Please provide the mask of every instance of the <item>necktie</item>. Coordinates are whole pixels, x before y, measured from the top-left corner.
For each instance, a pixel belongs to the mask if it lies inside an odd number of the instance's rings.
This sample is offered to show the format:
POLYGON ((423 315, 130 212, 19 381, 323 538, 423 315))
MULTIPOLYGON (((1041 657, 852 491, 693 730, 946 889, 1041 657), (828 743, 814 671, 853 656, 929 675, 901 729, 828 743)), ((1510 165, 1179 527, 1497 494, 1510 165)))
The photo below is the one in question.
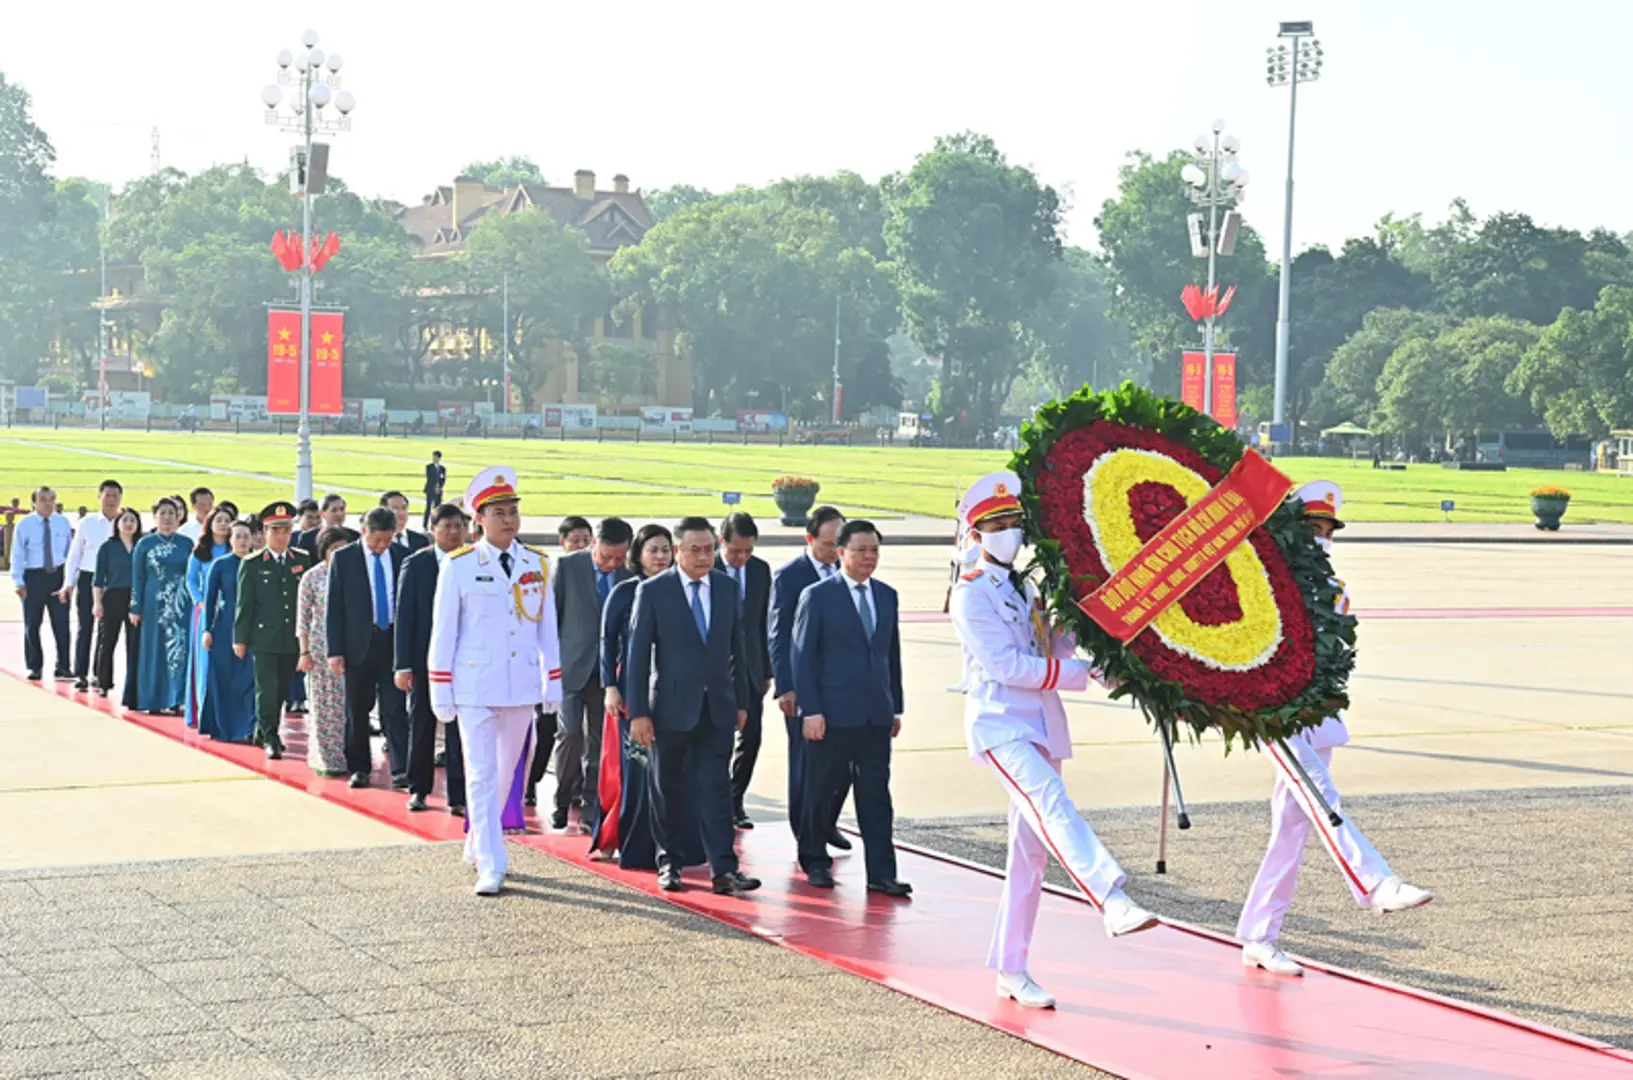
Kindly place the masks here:
POLYGON ((597 569, 596 574, 596 588, 599 602, 603 607, 610 591, 611 579, 611 574, 597 569))
POLYGON ((875 617, 869 601, 868 591, 865 584, 856 584, 854 588, 858 597, 858 610, 867 638, 871 642, 874 636, 876 628, 875 617))
POLYGON ((746 600, 746 567, 738 567, 734 569, 734 576, 737 581, 741 600, 746 600))
POLYGON ((692 591, 691 604, 691 609, 693 617, 701 636, 706 640, 708 636, 708 626, 701 598, 701 580, 692 580, 689 585, 692 591))
POLYGON ((54 555, 54 549, 52 523, 52 517, 41 519, 44 527, 44 569, 47 574, 54 571, 56 565, 54 555))
POLYGON ((1008 579, 1024 602, 1026 598, 1026 593, 1024 585, 1024 579, 1020 573, 1012 569, 1008 572, 1008 579))
POLYGON ((388 581, 384 566, 385 556, 378 554, 372 554, 373 566, 374 615, 376 627, 382 631, 388 629, 391 624, 388 581))
POLYGON ((499 557, 501 566, 508 579, 511 575, 512 561, 512 555, 508 552, 501 552, 499 557))
POLYGON ((832 577, 834 573, 834 567, 830 564, 821 564, 821 578, 826 579, 832 577))

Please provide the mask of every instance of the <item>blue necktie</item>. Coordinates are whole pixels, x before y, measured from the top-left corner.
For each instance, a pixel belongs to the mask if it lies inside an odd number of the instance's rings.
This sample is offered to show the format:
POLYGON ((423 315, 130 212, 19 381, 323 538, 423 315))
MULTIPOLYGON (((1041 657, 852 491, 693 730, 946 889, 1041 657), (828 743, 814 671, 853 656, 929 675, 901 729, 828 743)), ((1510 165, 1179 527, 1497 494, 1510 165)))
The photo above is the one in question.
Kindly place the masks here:
POLYGON ((598 570, 596 572, 596 588, 600 605, 604 606, 610 591, 611 579, 612 574, 598 570))
POLYGON ((374 609, 375 607, 374 619, 376 627, 381 630, 387 630, 391 622, 390 617, 389 588, 384 568, 384 555, 371 555, 373 562, 374 609))
POLYGON ((695 580, 689 583, 692 590, 691 605, 692 614, 701 636, 707 641, 708 634, 708 628, 701 597, 701 581, 695 580))
POLYGON ((858 610, 867 638, 871 642, 874 638, 876 627, 875 617, 870 603, 866 586, 858 583, 854 587, 858 597, 858 610))

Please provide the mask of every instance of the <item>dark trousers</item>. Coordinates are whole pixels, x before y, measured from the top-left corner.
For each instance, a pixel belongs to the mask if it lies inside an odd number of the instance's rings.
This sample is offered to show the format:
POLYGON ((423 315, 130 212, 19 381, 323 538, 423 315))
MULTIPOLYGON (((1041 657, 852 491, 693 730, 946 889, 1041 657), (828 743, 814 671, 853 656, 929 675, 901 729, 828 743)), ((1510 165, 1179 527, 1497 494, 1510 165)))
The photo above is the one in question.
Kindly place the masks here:
POLYGON ((88 678, 97 625, 94 613, 95 608, 93 582, 94 573, 82 570, 77 576, 74 595, 77 625, 74 646, 73 674, 80 679, 88 678))
POLYGON ((553 752, 548 756, 541 751, 545 743, 539 742, 540 751, 535 754, 535 769, 540 769, 539 761, 549 756, 556 783, 554 804, 557 814, 566 813, 575 797, 586 807, 595 804, 605 708, 605 691, 598 679, 592 679, 588 685, 576 691, 564 693, 555 733, 553 752))
POLYGON ((733 743, 733 727, 715 727, 708 718, 706 705, 700 723, 690 731, 657 731, 651 752, 650 783, 653 831, 657 846, 659 867, 683 865, 689 838, 688 821, 694 821, 701 825, 703 845, 712 873, 717 876, 738 870, 730 788, 730 761, 733 743), (687 807, 695 802, 695 817, 687 807))
MULTIPOLYGON (((784 717, 788 741, 788 816, 791 829, 798 838, 804 825, 806 795, 809 790, 804 762, 807 744, 803 732, 803 716, 784 717)), ((831 811, 833 821, 837 819, 850 788, 850 777, 846 774, 838 777, 838 786, 830 791, 831 807, 823 807, 824 814, 831 811)))
MULTIPOLYGON (((416 671, 414 675, 413 687, 408 696, 410 727, 410 739, 407 757, 410 794, 427 797, 433 792, 435 767, 435 739, 438 722, 431 708, 429 684, 425 671, 416 671)), ((445 781, 448 806, 465 806, 464 766, 458 722, 446 724, 445 745, 446 754, 445 781)))
POLYGON ((440 492, 426 491, 425 495, 426 503, 422 519, 422 531, 429 531, 433 514, 441 499, 440 492))
POLYGON ((746 723, 737 736, 737 743, 731 766, 731 782, 734 810, 740 814, 743 810, 745 796, 751 781, 763 739, 764 694, 748 701, 746 723))
POLYGON ((370 716, 377 702, 392 776, 407 774, 409 735, 405 694, 394 685, 393 635, 390 629, 372 628, 367 660, 360 664, 346 663, 343 681, 345 707, 344 744, 348 772, 369 774, 373 767, 370 739, 370 716))
POLYGON ((64 571, 60 566, 49 572, 43 569, 24 570, 24 578, 25 664, 30 674, 44 672, 44 654, 41 635, 44 618, 49 613, 55 648, 55 669, 58 673, 71 671, 68 607, 56 596, 63 587, 64 571))
POLYGON ((298 658, 296 653, 267 653, 252 649, 257 727, 253 741, 256 745, 282 752, 284 745, 280 733, 283 706, 288 696, 298 658))
POLYGON ((534 750, 529 768, 529 774, 524 795, 530 799, 534 797, 537 785, 543 778, 551 766, 553 752, 545 752, 544 747, 553 747, 559 725, 557 712, 545 712, 542 706, 537 706, 535 712, 534 750))
POLYGON ((128 622, 131 594, 130 588, 111 588, 103 590, 103 615, 97 628, 94 671, 96 685, 105 691, 111 691, 114 679, 114 654, 122 632, 125 640, 125 677, 127 688, 136 686, 137 662, 137 634, 128 622))
MULTIPOLYGON (((853 784, 856 813, 864 847, 867 880, 871 882, 895 880, 897 869, 893 840, 893 807, 889 788, 891 745, 889 726, 836 727, 829 723, 823 740, 808 741, 803 758, 807 791, 837 790, 844 784, 853 784)), ((840 803, 834 802, 825 808, 813 799, 804 805, 805 819, 799 834, 799 862, 807 870, 833 866, 824 840, 836 827, 840 803)))

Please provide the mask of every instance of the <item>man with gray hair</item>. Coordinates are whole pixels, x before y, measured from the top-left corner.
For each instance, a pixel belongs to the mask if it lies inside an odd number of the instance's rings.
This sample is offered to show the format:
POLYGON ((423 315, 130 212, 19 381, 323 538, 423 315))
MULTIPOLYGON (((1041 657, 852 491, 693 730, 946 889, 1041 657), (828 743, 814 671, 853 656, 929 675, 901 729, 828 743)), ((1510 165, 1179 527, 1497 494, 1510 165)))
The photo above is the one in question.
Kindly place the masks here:
POLYGON ((363 539, 335 551, 329 573, 327 601, 327 662, 332 672, 343 679, 345 710, 345 750, 351 788, 367 787, 373 767, 369 716, 378 702, 394 790, 408 790, 408 753, 409 735, 405 694, 395 684, 394 639, 396 586, 407 550, 395 541, 399 520, 391 508, 380 506, 366 512, 363 539))

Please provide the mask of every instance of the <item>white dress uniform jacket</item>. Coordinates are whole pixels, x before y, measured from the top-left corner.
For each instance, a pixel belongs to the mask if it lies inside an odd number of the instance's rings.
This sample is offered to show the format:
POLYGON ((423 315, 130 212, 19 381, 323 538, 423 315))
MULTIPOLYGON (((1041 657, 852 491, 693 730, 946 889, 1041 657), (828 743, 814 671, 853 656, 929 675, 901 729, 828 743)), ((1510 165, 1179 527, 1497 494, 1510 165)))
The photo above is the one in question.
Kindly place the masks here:
POLYGON ((554 579, 547 556, 518 542, 509 549, 514 562, 507 577, 496 549, 483 539, 474 545, 451 552, 441 565, 434 604, 428 663, 432 709, 441 721, 453 722, 461 705, 489 708, 559 704, 562 696, 554 579))
POLYGON ((1068 633, 1045 636, 1042 600, 1034 584, 1026 580, 1024 600, 1010 582, 1007 569, 983 559, 961 577, 953 592, 949 611, 963 649, 966 735, 970 755, 979 761, 987 750, 1014 741, 1026 741, 1041 746, 1054 761, 1064 760, 1072 754, 1067 718, 1058 690, 1085 690, 1092 676, 1089 665, 1074 657, 1076 638, 1068 633))
MULTIPOLYGON (((1302 737, 1313 749, 1322 750, 1346 744, 1351 741, 1340 713, 1326 719, 1319 725, 1301 732, 1298 737, 1302 737)), ((1336 606, 1340 614, 1347 614, 1350 609, 1350 596, 1344 583, 1340 580, 1335 579, 1335 583, 1339 586, 1341 593, 1336 606)))

